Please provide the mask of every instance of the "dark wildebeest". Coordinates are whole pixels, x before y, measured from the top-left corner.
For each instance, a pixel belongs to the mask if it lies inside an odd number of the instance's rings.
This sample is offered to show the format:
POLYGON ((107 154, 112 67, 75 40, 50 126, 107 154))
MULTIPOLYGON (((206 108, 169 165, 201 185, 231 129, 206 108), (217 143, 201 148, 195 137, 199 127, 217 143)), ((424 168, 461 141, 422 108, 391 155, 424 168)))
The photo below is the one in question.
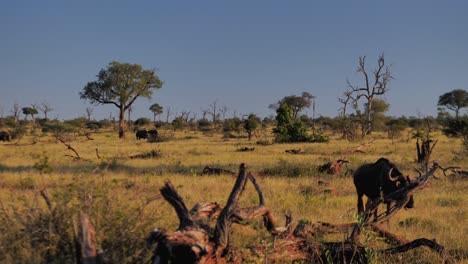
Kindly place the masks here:
MULTIPOLYGON (((363 165, 356 170, 353 177, 358 197, 358 214, 364 211, 362 196, 365 195, 369 198, 366 207, 371 204, 369 203, 381 197, 381 191, 384 197, 394 192, 399 189, 409 185, 410 181, 409 177, 403 176, 396 166, 387 159, 381 158, 374 163, 363 165)), ((414 203, 412 195, 404 208, 414 208, 414 203)), ((387 214, 388 214, 391 206, 390 201, 384 201, 387 205, 387 214)), ((377 209, 374 213, 374 218, 377 218, 377 209)), ((395 199, 402 199, 405 197, 398 197, 395 199)))
POLYGON ((148 133, 148 139, 154 140, 153 141, 157 139, 158 135, 158 131, 154 129, 153 130, 149 130, 148 133))
POLYGON ((136 138, 137 140, 142 139, 147 139, 148 137, 148 131, 146 130, 137 130, 136 133, 136 138))
POLYGON ((0 131, 0 141, 9 141, 11 140, 11 136, 8 132, 2 131, 0 131))

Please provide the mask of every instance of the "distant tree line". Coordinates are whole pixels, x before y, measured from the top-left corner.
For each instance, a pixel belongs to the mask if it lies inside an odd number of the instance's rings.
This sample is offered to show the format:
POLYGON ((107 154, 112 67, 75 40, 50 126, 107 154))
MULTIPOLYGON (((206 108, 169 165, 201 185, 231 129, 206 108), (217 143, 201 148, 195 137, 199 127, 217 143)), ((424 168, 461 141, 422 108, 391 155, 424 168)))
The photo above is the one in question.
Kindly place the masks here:
POLYGON ((365 56, 359 58, 357 71, 363 78, 361 84, 353 84, 348 79, 347 89, 338 101, 341 105, 338 117, 315 116, 315 96, 308 92, 304 92, 300 95, 289 95, 267 106, 277 113, 262 119, 253 113, 238 117, 235 110, 230 118, 227 114, 229 109, 216 100, 201 110, 201 117, 197 118, 197 112, 185 111, 173 113, 170 106, 164 107, 157 103, 152 104, 148 110, 153 118, 141 117, 134 121, 130 120, 130 112, 139 97, 151 98, 154 91, 162 87, 163 83, 155 73, 155 70, 148 70, 137 64, 113 62, 99 72, 95 81, 88 82, 80 93, 80 98, 97 105, 108 104, 115 105, 119 112, 118 122, 111 118, 96 121, 92 118, 94 107, 87 107, 83 117, 62 121, 49 118, 50 113, 56 109, 48 102, 21 107, 16 103, 12 105, 11 114, 4 117, 3 106, 0 119, 0 129, 19 132, 38 130, 44 132, 73 132, 87 130, 97 131, 111 128, 118 131, 119 137, 124 138, 127 130, 132 131, 144 128, 155 129, 187 130, 207 132, 223 132, 226 137, 246 137, 250 140, 263 134, 269 129, 273 132, 277 143, 298 142, 328 142, 327 133, 340 133, 345 139, 363 138, 375 131, 383 131, 388 133, 388 137, 393 139, 401 136, 401 132, 408 128, 429 133, 435 129, 440 129, 448 136, 468 138, 468 94, 466 90, 456 89, 441 95, 438 100, 438 117, 393 117, 385 115, 390 106, 382 96, 388 92, 390 81, 394 79, 382 53, 377 60, 377 65, 373 70, 369 70, 365 56), (312 118, 303 111, 312 107, 312 118), (128 113, 127 121, 124 113, 128 113), (40 111, 43 117, 38 117, 40 111), (21 113, 25 119, 20 119, 21 113))

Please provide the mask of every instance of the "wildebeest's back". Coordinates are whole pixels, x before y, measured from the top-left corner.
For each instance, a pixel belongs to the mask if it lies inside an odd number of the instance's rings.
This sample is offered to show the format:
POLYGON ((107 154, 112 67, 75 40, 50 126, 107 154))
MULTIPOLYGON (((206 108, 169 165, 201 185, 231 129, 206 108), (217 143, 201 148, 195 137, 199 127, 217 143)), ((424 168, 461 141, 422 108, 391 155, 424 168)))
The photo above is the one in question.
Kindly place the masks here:
POLYGON ((382 173, 382 168, 381 168, 375 164, 364 164, 355 171, 353 175, 353 180, 357 190, 362 193, 369 197, 375 198, 380 196, 380 187, 382 179, 381 175, 382 173))
POLYGON ((9 141, 11 140, 11 136, 8 132, 4 131, 0 131, 0 141, 9 141))
POLYGON ((136 138, 137 140, 142 139, 147 139, 148 137, 148 131, 146 130, 139 130, 137 131, 136 132, 136 138))

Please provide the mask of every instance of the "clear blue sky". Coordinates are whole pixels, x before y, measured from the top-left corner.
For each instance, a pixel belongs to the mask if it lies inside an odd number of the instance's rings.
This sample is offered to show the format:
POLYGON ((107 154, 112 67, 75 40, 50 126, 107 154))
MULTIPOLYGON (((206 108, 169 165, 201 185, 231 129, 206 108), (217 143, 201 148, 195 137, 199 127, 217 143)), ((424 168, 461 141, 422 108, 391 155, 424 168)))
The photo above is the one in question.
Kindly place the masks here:
MULTIPOLYGON (((274 113, 267 106, 285 96, 306 91, 317 96, 317 113, 323 115, 336 117, 339 106, 337 99, 346 88, 346 78, 357 84, 362 79, 355 71, 359 56, 367 55, 369 66, 374 66, 379 52, 385 52, 386 61, 392 64, 394 77, 388 95, 384 97, 391 105, 389 113, 393 115, 436 115, 438 96, 453 89, 468 89, 468 1, 253 1, 249 0, 223 1, 210 0, 186 1, 18 1, 0 2, 0 109, 8 116, 14 101, 25 107, 33 103, 49 102, 55 109, 49 116, 67 119, 84 115, 88 103, 80 99, 78 94, 87 82, 95 80, 97 72, 113 60, 140 64, 147 68, 157 68, 159 77, 165 82, 164 87, 156 92, 151 100, 138 99, 132 117, 152 117, 148 107, 155 102, 179 112, 184 110, 199 111, 215 100, 240 114, 254 113, 264 116, 274 113)), ((111 110, 116 117, 117 108, 110 106, 96 106, 95 118, 106 118, 111 110)))

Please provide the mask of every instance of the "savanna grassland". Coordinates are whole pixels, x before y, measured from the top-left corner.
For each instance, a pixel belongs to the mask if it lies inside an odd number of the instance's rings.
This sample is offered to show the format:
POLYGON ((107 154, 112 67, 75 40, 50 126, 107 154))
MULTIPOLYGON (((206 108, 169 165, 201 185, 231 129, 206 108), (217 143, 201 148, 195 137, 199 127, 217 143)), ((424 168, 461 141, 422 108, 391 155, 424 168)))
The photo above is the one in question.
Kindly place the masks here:
MULTIPOLYGON (((356 220, 356 195, 351 175, 331 176, 317 172, 316 167, 331 160, 342 159, 350 160, 347 169, 355 169, 364 163, 373 162, 382 157, 390 159, 406 174, 417 176, 414 168, 421 168, 416 162, 415 139, 407 140, 406 135, 392 142, 385 134, 374 133, 364 140, 376 139, 373 144, 365 148, 366 153, 338 154, 359 145, 363 142, 342 140, 339 135, 332 135, 329 143, 310 143, 259 145, 244 138, 225 139, 219 133, 177 132, 161 130, 160 134, 168 140, 157 143, 135 140, 133 133, 122 141, 114 131, 92 133, 92 141, 83 136, 68 135, 65 139, 79 154, 82 160, 74 159, 75 154, 51 135, 27 135, 17 144, 0 142, 0 263, 73 263, 75 253, 73 247, 74 223, 82 210, 88 212, 95 226, 98 243, 111 263, 148 263, 152 249, 147 247, 145 240, 151 230, 158 226, 174 231, 178 225, 177 217, 172 207, 158 195, 159 189, 167 179, 171 181, 189 208, 198 202, 216 201, 224 205, 235 181, 235 177, 230 175, 206 176, 197 175, 207 165, 237 171, 241 162, 258 175, 258 181, 263 190, 267 206, 281 223, 285 213, 291 213, 295 220, 321 221, 335 223, 349 223, 356 220), (152 152, 158 155, 149 159, 131 159, 130 156, 152 152), (302 149, 299 155, 286 154, 285 149, 302 149), (253 152, 238 152, 239 147, 256 147, 253 152), (329 186, 317 185, 318 180, 327 181, 329 186), (51 205, 47 205, 44 195, 49 198, 51 205), (96 154, 97 148, 100 158, 96 154)), ((436 179, 432 178, 428 187, 415 195, 415 209, 401 211, 389 222, 389 230, 410 240, 423 237, 436 240, 456 255, 459 262, 467 261, 468 242, 467 181, 453 175, 446 177, 439 171, 436 179)), ((259 220, 251 225, 235 226, 232 236, 233 243, 252 263, 263 262, 264 257, 251 251, 252 246, 271 248, 272 239, 259 220)), ((460 140, 446 137, 435 132, 432 137, 439 140, 431 157, 444 166, 468 167, 468 159, 462 152, 460 140)), ((387 259, 377 256, 374 260, 378 263, 440 263, 439 256, 423 249, 418 249, 392 259, 387 259)), ((257 204, 257 195, 250 184, 241 200, 246 206, 257 204)), ((271 135, 267 135, 263 140, 271 140, 271 135)))

